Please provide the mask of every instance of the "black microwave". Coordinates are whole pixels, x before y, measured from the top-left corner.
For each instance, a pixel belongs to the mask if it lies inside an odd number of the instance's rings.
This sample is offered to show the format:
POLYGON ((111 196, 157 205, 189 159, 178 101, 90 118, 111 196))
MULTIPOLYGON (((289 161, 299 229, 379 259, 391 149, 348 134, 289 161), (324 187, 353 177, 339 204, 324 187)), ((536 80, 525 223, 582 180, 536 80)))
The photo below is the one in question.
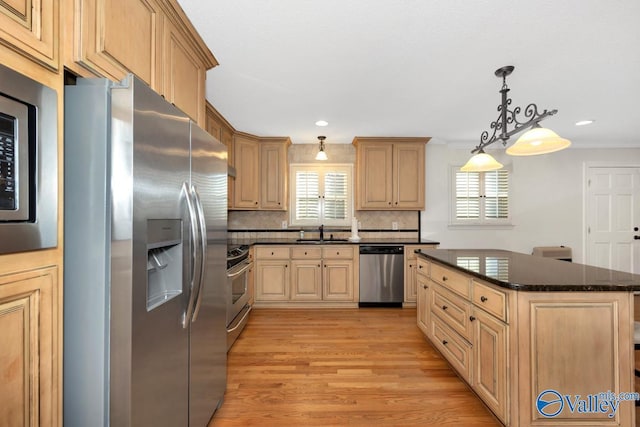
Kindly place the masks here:
POLYGON ((57 109, 57 95, 55 91, 0 64, 0 254, 55 247, 57 243, 58 202, 57 109))

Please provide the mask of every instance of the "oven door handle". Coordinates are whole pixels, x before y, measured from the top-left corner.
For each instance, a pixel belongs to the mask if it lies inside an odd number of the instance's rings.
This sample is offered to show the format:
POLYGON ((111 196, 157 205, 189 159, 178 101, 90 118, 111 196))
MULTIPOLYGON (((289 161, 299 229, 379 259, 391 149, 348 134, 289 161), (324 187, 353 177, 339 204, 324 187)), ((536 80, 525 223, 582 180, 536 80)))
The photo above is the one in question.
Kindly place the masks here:
POLYGON ((249 261, 242 264, 238 264, 242 267, 239 267, 238 271, 234 271, 235 267, 228 271, 227 274, 227 278, 232 279, 240 275, 248 270, 252 267, 253 263, 249 261))

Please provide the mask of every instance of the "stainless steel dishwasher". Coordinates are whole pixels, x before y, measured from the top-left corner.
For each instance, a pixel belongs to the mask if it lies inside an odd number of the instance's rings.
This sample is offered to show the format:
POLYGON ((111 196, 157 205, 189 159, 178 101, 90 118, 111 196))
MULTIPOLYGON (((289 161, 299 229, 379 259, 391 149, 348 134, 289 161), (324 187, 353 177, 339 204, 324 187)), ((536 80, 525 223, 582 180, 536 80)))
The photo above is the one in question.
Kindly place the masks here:
POLYGON ((404 246, 361 245, 359 252, 359 307, 365 307, 378 306, 401 307, 404 293, 404 246))

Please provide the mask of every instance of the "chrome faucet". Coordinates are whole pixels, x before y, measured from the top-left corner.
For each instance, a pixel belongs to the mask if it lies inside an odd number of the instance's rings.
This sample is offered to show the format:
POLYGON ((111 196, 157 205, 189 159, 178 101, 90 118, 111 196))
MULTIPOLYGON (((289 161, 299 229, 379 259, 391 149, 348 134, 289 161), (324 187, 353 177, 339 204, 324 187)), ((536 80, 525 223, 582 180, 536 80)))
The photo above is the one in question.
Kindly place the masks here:
POLYGON ((320 225, 319 228, 319 240, 324 240, 324 229, 323 225, 320 225))

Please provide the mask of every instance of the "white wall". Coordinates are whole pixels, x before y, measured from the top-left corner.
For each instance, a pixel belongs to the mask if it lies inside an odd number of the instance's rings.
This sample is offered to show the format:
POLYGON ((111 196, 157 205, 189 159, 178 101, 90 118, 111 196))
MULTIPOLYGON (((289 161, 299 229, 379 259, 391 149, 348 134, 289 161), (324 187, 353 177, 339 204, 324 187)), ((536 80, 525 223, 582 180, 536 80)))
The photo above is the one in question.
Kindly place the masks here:
POLYGON ((441 248, 486 248, 505 249, 529 254, 534 246, 547 246, 564 245, 572 248, 574 261, 584 263, 584 185, 585 163, 596 162, 617 165, 640 164, 640 148, 584 149, 571 148, 558 152, 540 156, 520 157, 507 156, 503 150, 487 151, 511 170, 511 198, 510 207, 513 226, 509 228, 492 229, 480 228, 455 228, 449 226, 450 190, 450 166, 464 164, 471 155, 469 149, 458 149, 439 144, 428 144, 426 152, 426 207, 422 214, 422 238, 441 241, 441 248))

